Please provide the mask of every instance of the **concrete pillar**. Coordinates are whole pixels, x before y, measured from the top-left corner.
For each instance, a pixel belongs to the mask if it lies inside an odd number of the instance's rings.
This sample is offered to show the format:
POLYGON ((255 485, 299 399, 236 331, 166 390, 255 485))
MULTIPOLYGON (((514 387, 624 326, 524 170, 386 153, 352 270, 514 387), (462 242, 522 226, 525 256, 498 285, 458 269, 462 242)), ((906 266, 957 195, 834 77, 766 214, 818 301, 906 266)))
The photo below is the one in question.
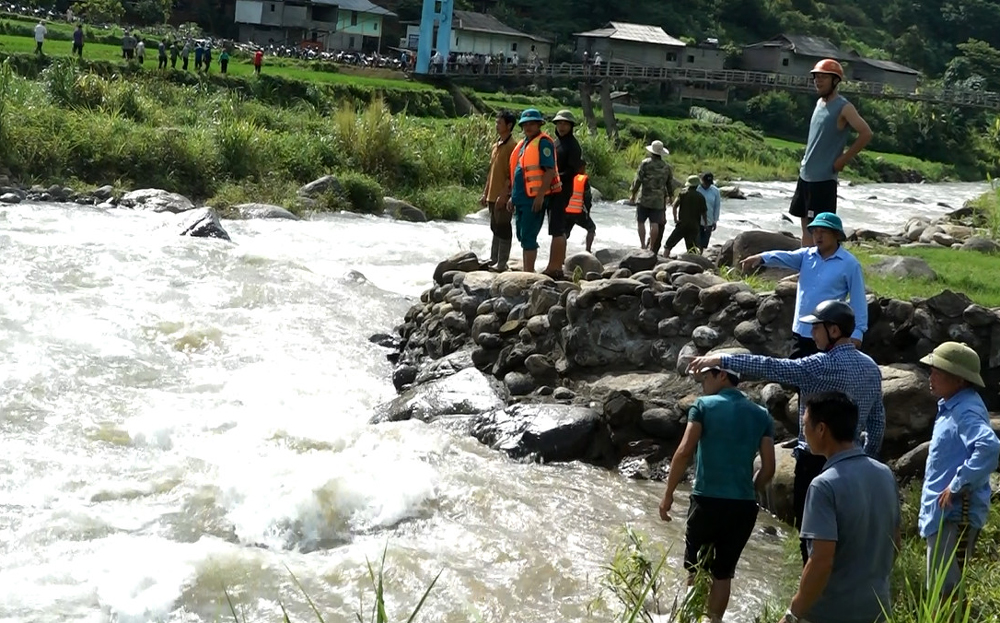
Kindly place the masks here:
POLYGON ((423 0, 422 14, 417 55, 416 74, 428 74, 430 70, 430 62, 432 50, 437 49, 447 61, 450 50, 451 30, 453 14, 454 0, 423 0), (432 41, 436 24, 438 28, 437 42, 432 41))

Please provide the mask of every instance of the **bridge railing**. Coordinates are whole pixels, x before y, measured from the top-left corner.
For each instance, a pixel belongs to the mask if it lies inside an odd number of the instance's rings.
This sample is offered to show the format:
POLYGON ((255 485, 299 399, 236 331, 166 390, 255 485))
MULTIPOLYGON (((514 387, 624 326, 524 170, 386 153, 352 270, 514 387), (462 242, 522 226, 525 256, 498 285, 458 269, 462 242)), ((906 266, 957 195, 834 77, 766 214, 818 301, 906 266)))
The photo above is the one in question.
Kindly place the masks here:
MULTIPOLYGON (((615 62, 604 62, 599 65, 570 63, 542 64, 492 64, 484 66, 457 67, 448 73, 457 77, 495 76, 500 77, 583 79, 609 78, 643 81, 670 81, 717 84, 728 86, 758 86, 812 92, 813 80, 807 76, 740 70, 721 70, 667 67, 651 67, 615 62)), ((1000 93, 985 91, 918 86, 912 90, 903 90, 884 83, 848 81, 842 87, 844 92, 881 97, 1000 109, 1000 93)))

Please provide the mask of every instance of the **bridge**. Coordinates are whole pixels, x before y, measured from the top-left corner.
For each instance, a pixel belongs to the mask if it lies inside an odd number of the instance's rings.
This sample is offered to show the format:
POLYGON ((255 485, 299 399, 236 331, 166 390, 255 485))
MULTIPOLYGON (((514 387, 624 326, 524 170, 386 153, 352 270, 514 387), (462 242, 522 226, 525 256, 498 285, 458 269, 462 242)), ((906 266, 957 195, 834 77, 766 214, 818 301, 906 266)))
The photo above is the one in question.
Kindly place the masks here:
MULTIPOLYGON (((647 67, 614 63, 604 63, 599 66, 567 63, 535 65, 492 64, 484 66, 460 66, 447 72, 448 77, 456 81, 473 81, 502 77, 528 82, 543 80, 577 81, 581 82, 624 81, 651 83, 673 83, 725 89, 736 87, 782 90, 796 92, 815 93, 811 77, 740 70, 712 70, 664 67, 647 67)), ((848 80, 841 85, 841 92, 880 99, 901 100, 1000 111, 1000 93, 974 90, 965 90, 919 86, 913 91, 902 91, 887 84, 848 80)))

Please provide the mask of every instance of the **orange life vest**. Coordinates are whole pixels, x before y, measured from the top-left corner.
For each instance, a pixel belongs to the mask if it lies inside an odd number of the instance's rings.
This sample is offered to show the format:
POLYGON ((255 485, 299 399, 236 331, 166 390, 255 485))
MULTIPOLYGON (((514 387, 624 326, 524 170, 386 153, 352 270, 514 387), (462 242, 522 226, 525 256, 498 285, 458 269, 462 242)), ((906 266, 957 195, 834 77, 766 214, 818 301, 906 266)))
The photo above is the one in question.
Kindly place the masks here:
POLYGON ((569 201, 565 210, 567 214, 582 214, 585 209, 585 192, 588 179, 588 176, 584 174, 578 174, 573 179, 573 193, 569 201))
MULTIPOLYGON (((518 164, 520 164, 524 177, 526 194, 530 197, 536 197, 540 189, 544 175, 544 171, 540 165, 539 143, 542 138, 547 138, 554 146, 554 142, 546 133, 541 133, 525 146, 525 139, 521 139, 511 154, 510 166, 511 178, 511 186, 514 186, 514 175, 518 164)), ((546 195, 553 195, 562 192, 562 185, 558 173, 553 177, 546 195)), ((556 157, 553 153, 553 162, 556 163, 556 157)), ((557 164, 553 169, 558 170, 557 164)))

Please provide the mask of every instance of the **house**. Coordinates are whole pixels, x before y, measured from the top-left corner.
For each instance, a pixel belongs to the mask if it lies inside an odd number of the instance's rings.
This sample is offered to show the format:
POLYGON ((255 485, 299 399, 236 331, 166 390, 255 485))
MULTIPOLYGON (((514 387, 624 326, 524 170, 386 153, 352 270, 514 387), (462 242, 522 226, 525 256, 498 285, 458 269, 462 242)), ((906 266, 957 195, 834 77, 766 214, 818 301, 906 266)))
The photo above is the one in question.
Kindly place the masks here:
POLYGON ((851 79, 855 81, 877 83, 886 85, 897 91, 908 93, 915 91, 918 84, 920 75, 918 71, 895 62, 865 58, 860 56, 857 52, 851 51, 848 74, 851 79))
POLYGON ((581 58, 586 51, 592 59, 599 53, 604 61, 647 67, 677 67, 687 44, 667 34, 661 27, 620 22, 609 22, 604 28, 573 34, 576 38, 576 54, 581 58))
POLYGON ((847 56, 827 39, 815 36, 782 34, 770 40, 745 46, 742 53, 741 70, 807 76, 819 60, 830 58, 840 61, 847 60, 847 56))
POLYGON ((720 71, 724 69, 726 58, 726 52, 720 47, 717 39, 709 39, 704 42, 694 45, 687 45, 678 60, 678 66, 683 69, 694 69, 710 71, 720 71))
POLYGON ((394 13, 367 0, 236 0, 236 21, 239 27, 240 41, 251 41, 259 44, 272 43, 291 45, 301 45, 328 50, 374 51, 380 48, 384 19, 395 17, 394 13))
MULTIPOLYGON (((528 61, 533 52, 541 60, 546 62, 550 59, 551 42, 544 38, 519 31, 501 22, 492 15, 462 10, 453 10, 450 52, 460 54, 504 55, 508 59, 516 53, 521 60, 528 61)), ((400 48, 416 50, 419 44, 420 25, 411 23, 407 25, 406 39, 401 41, 400 48)))

